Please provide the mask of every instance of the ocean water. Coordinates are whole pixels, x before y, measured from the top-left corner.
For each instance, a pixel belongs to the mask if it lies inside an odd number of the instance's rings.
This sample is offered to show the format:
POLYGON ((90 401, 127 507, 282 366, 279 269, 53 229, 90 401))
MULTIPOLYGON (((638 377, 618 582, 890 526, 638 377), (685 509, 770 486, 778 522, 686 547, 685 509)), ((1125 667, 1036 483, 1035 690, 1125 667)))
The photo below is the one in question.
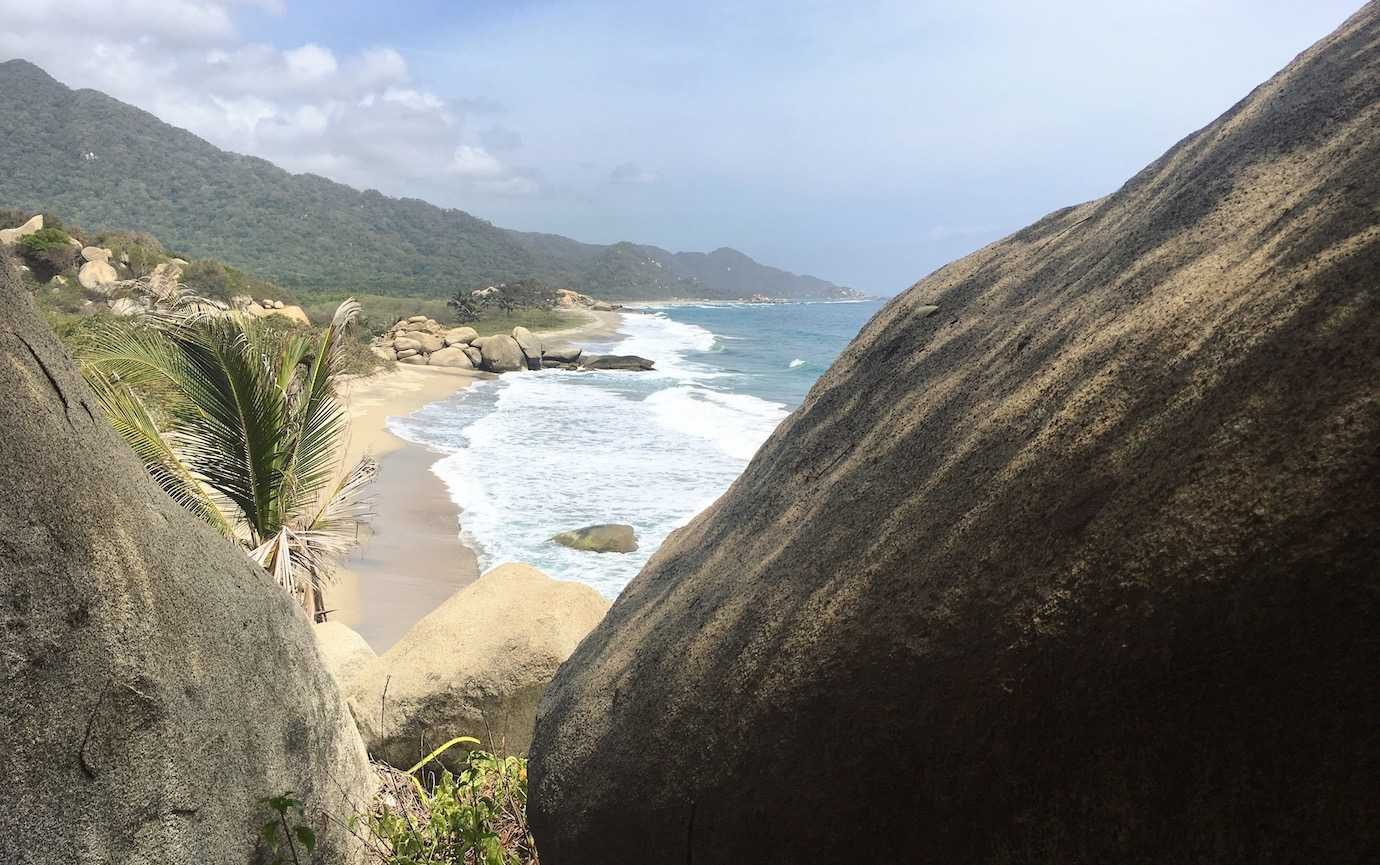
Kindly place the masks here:
POLYGON ((654 372, 573 372, 554 370, 505 375, 389 423, 395 434, 444 454, 433 468, 462 510, 461 537, 477 553, 483 570, 508 561, 528 562, 556 578, 583 581, 612 599, 632 579, 670 531, 688 521, 725 491, 758 449, 882 303, 871 301, 854 303, 742 304, 648 307, 645 313, 626 313, 616 338, 586 347, 592 353, 637 354, 657 361, 654 372), (631 554, 598 554, 567 549, 550 541, 553 534, 595 523, 629 523, 636 529, 640 550, 631 554))

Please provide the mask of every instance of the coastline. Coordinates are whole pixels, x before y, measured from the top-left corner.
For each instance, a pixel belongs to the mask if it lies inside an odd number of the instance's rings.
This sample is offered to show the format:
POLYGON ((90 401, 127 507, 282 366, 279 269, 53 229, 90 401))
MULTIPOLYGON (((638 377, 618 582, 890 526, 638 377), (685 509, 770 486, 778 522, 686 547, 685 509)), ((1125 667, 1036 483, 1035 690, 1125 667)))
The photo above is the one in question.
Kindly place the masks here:
MULTIPOLYGON (((408 415, 431 403, 446 400, 478 381, 495 378, 491 373, 399 364, 391 371, 345 381, 342 391, 350 416, 345 462, 349 466, 367 453, 380 462, 372 494, 374 505, 370 526, 361 532, 360 543, 337 569, 335 582, 327 589, 326 602, 332 618, 358 631, 378 654, 388 649, 418 620, 479 576, 476 554, 459 537, 461 514, 443 481, 430 470, 444 454, 395 436, 387 429, 388 418, 408 415)), ((619 331, 620 313, 575 309, 585 319, 566 328, 540 332, 538 336, 554 345, 611 338, 619 331)))

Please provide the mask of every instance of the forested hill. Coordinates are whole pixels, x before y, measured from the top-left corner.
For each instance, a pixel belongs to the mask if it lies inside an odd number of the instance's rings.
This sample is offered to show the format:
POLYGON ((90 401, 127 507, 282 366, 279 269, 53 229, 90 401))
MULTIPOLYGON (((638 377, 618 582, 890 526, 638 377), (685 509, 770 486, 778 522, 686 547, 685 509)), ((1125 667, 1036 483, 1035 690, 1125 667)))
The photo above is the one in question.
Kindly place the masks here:
POLYGON ((69 89, 29 62, 14 60, 0 66, 0 206, 57 212, 87 228, 135 228, 150 232, 183 256, 217 258, 296 290, 440 296, 490 282, 535 278, 607 298, 739 298, 757 294, 795 298, 845 297, 852 292, 825 281, 765 266, 732 249, 708 253, 672 253, 656 247, 628 243, 600 246, 551 235, 509 231, 462 211, 356 189, 309 174, 293 175, 261 159, 226 152, 139 109, 95 91, 69 89))

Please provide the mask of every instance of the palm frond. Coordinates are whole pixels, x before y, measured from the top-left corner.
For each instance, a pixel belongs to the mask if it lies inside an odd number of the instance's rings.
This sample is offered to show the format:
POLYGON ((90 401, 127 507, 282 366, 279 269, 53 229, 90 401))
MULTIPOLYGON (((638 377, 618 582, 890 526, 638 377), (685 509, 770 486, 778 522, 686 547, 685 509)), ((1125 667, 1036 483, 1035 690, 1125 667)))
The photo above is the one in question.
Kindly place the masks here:
POLYGON ((95 369, 89 369, 86 375, 88 383, 112 426, 139 458, 154 481, 178 504, 212 526, 227 538, 234 538, 234 528, 221 509, 203 487, 198 478, 183 460, 166 433, 160 430, 144 403, 124 384, 110 379, 95 369))

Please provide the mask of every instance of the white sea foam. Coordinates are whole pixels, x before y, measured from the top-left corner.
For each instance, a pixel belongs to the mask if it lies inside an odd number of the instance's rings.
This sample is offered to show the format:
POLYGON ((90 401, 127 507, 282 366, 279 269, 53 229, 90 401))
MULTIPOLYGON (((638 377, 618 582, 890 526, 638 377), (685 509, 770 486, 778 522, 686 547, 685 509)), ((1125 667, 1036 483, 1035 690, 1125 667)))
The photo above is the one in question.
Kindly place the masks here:
POLYGON ((788 368, 794 369, 804 365, 806 361, 800 358, 795 358, 788 364, 788 368))
POLYGON ((656 373, 540 371, 506 375, 496 381, 480 383, 456 398, 390 423, 390 428, 406 439, 427 444, 448 454, 433 467, 463 511, 463 536, 478 554, 485 570, 506 561, 526 561, 559 578, 581 580, 612 598, 631 579, 669 533, 718 498, 787 413, 783 405, 715 386, 726 373, 694 358, 716 346, 714 333, 658 315, 625 315, 620 330, 626 337, 608 348, 611 353, 641 355, 656 360, 656 373), (580 553, 549 542, 558 531, 604 522, 632 523, 641 548, 629 555, 580 553))

